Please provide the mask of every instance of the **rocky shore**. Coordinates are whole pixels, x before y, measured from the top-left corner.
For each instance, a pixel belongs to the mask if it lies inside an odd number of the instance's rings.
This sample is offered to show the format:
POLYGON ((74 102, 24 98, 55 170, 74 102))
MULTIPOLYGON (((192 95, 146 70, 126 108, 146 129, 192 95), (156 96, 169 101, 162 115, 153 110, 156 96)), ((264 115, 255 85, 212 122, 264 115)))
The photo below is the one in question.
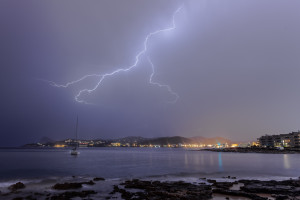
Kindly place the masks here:
POLYGON ((300 149, 284 149, 282 150, 274 148, 250 148, 252 147, 247 148, 243 148, 239 147, 240 148, 221 148, 205 149, 201 149, 197 151, 205 151, 222 152, 226 152, 243 153, 257 153, 274 154, 298 154, 300 153, 300 149))
POLYGON ((300 179, 292 179, 280 181, 271 180, 267 181, 257 180, 246 180, 228 176, 222 178, 222 182, 214 179, 199 178, 199 182, 190 183, 181 181, 169 181, 147 180, 134 179, 130 180, 120 181, 115 184, 111 184, 105 192, 100 188, 104 187, 106 180, 98 177, 88 181, 78 182, 69 182, 57 183, 48 188, 46 187, 42 190, 36 191, 32 190, 25 183, 18 182, 7 187, 7 191, 0 191, 0 199, 27 200, 38 200, 42 199, 47 200, 89 199, 116 199, 135 200, 139 199, 150 200, 158 200, 162 199, 177 200, 207 200, 220 198, 225 199, 241 199, 264 200, 272 199, 279 200, 300 200, 300 179))

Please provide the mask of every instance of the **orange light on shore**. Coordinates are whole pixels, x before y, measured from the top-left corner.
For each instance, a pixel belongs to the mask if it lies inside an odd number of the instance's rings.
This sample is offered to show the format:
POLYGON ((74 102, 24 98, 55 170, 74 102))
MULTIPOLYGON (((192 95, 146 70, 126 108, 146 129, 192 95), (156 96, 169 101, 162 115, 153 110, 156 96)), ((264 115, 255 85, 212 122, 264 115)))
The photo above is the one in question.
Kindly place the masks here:
POLYGON ((66 146, 67 145, 61 144, 57 144, 53 146, 56 148, 62 148, 66 146))

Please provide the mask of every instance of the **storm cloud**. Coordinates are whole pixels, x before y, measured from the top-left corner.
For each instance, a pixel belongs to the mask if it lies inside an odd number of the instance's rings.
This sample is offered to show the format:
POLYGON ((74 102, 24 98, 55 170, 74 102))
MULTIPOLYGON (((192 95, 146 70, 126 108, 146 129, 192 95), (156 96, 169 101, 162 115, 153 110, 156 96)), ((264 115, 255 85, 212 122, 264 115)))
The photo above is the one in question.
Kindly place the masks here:
POLYGON ((0 5, 0 63, 1 67, 0 80, 1 97, 0 104, 1 146, 19 145, 30 142, 35 142, 44 136, 56 139, 73 138, 76 116, 79 115, 79 134, 81 138, 114 138, 132 135, 150 137, 179 135, 184 136, 222 136, 234 140, 254 140, 261 135, 283 133, 299 130, 300 106, 299 80, 300 74, 300 33, 299 18, 300 0, 190 0, 182 1, 164 0, 128 0, 76 1, 1 0, 0 5), (167 102, 174 97, 165 89, 148 83, 152 70, 144 55, 137 67, 129 72, 120 73, 106 79, 100 87, 92 93, 81 95, 85 100, 95 105, 88 105, 76 102, 74 97, 80 89, 91 88, 97 81, 94 77, 67 88, 56 88, 42 79, 62 84, 75 80, 87 74, 103 74, 132 65, 138 52, 142 50, 145 37, 148 33, 171 26, 174 10, 182 5, 182 10, 176 17, 176 29, 151 38, 147 52, 155 67, 154 81, 169 85, 180 97, 174 105, 167 102))

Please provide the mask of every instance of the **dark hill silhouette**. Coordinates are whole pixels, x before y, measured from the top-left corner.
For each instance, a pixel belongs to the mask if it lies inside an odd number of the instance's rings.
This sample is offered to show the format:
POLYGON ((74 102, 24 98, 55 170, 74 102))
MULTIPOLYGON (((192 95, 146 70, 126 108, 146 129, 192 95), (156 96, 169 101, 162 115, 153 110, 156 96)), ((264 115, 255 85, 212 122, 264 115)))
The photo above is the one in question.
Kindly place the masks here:
POLYGON ((45 136, 41 138, 39 142, 39 143, 43 144, 50 143, 52 143, 56 141, 48 137, 46 137, 45 136))
POLYGON ((179 136, 176 136, 172 137, 162 137, 149 139, 141 143, 143 144, 147 144, 147 145, 151 144, 160 145, 177 144, 181 143, 182 144, 189 144, 193 141, 191 139, 179 136))
MULTIPOLYGON (((97 139, 99 140, 106 141, 104 142, 108 144, 110 143, 117 142, 123 144, 133 144, 148 145, 152 144, 153 145, 159 145, 180 144, 201 144, 206 145, 213 144, 211 145, 218 144, 218 143, 223 144, 228 143, 226 144, 240 143, 238 142, 234 142, 228 139, 221 137, 216 137, 208 138, 201 136, 193 137, 189 138, 180 136, 164 137, 150 138, 146 138, 138 136, 128 136, 130 137, 126 137, 117 139, 111 139, 107 140, 97 139)), ((46 144, 52 144, 57 143, 63 141, 55 141, 47 137, 43 137, 40 141, 39 143, 46 144)))

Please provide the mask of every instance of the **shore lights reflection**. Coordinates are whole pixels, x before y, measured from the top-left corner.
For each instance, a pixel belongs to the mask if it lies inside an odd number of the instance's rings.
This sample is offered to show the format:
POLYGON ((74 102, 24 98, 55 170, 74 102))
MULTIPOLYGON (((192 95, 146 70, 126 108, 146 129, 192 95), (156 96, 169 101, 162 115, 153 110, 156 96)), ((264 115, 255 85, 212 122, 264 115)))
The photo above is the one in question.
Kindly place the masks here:
POLYGON ((223 169, 222 155, 222 154, 220 151, 218 154, 218 158, 219 172, 225 171, 223 169))
POLYGON ((290 162, 290 158, 288 154, 284 154, 283 156, 283 160, 284 168, 286 169, 290 169, 291 167, 290 162))

